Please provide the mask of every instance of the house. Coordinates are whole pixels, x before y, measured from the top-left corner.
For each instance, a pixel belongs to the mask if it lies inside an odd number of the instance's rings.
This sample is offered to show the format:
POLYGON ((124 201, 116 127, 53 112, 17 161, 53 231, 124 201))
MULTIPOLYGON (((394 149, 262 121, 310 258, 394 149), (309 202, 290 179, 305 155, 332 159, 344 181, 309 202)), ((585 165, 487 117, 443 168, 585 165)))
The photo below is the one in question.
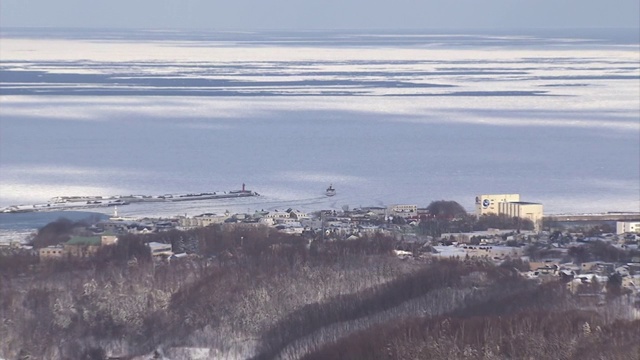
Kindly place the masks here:
POLYGON ((453 246, 442 246, 438 245, 433 247, 434 251, 432 256, 436 257, 445 258, 455 258, 464 259, 467 254, 464 248, 453 246))
POLYGON ((264 215, 264 217, 269 218, 278 219, 289 218, 290 216, 288 212, 280 212, 277 210, 276 210, 272 212, 267 213, 269 214, 264 215))
POLYGON ((594 261, 590 262, 583 262, 581 265, 581 271, 584 273, 592 271, 596 266, 600 264, 601 263, 597 261, 594 261))
POLYGON ((622 278, 622 287, 631 290, 634 294, 638 294, 640 291, 640 275, 636 275, 634 276, 626 276, 622 278))
POLYGON ((297 210, 292 210, 287 213, 289 213, 289 217, 291 218, 299 221, 305 219, 309 219, 310 217, 305 213, 301 212, 297 210))
POLYGON ((380 227, 371 225, 360 225, 356 227, 359 234, 373 235, 374 234, 381 233, 384 231, 380 227))
POLYGON ((471 257, 487 257, 493 260, 503 260, 507 258, 520 258, 523 254, 523 248, 519 247, 497 246, 464 246, 463 248, 465 249, 467 254, 471 257))
POLYGON ((12 248, 17 249, 15 248, 20 248, 22 245, 20 241, 21 240, 17 240, 13 239, 15 240, 11 240, 8 242, 0 242, 0 247, 12 248))
POLYGON ((173 255, 172 246, 171 244, 167 244, 155 242, 150 242, 146 245, 149 247, 150 253, 153 257, 164 256, 169 257, 173 255))
POLYGON ((264 218, 260 218, 258 222, 259 224, 267 226, 274 226, 275 224, 275 222, 273 218, 263 217, 264 218))
POLYGON ((533 271, 540 269, 546 269, 551 268, 558 269, 559 267, 559 261, 555 261, 549 260, 550 261, 538 262, 529 262, 529 268, 532 272, 533 271))
POLYGON ((290 224, 276 226, 276 230, 277 228, 280 232, 293 235, 300 235, 304 232, 305 228, 298 223, 288 223, 290 224))
POLYGON ((387 208, 385 207, 377 207, 374 206, 370 207, 366 207, 361 209, 366 213, 371 215, 372 216, 386 216, 387 212, 387 208))
POLYGON ((275 219, 275 223, 279 225, 282 224, 298 224, 299 222, 298 220, 294 218, 287 217, 285 218, 277 218, 275 219))
POLYGON ((179 254, 174 254, 169 257, 169 260, 176 260, 183 259, 189 257, 189 254, 185 253, 177 253, 179 254))
POLYGON ((113 235, 102 235, 101 238, 101 246, 104 246, 113 245, 117 244, 118 238, 117 236, 113 235))

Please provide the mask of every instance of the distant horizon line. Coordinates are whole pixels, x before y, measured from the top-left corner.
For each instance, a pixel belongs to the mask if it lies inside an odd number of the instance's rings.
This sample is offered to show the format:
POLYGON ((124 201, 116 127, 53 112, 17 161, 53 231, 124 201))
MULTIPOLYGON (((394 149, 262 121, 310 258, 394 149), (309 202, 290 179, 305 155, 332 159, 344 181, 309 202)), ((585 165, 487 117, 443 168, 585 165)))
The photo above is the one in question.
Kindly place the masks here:
POLYGON ((609 30, 640 31, 640 27, 632 27, 618 26, 614 27, 608 26, 582 27, 516 27, 512 28, 504 27, 470 27, 466 28, 454 27, 435 27, 413 28, 303 28, 294 29, 290 28, 259 28, 251 29, 229 28, 180 27, 124 27, 84 26, 80 27, 68 26, 0 26, 0 32, 4 30, 23 30, 27 29, 38 30, 121 30, 160 31, 194 31, 217 32, 251 33, 264 32, 366 32, 370 31, 391 32, 412 32, 435 31, 439 32, 491 31, 507 32, 514 31, 538 31, 542 30, 555 31, 565 31, 588 30, 590 31, 609 30))

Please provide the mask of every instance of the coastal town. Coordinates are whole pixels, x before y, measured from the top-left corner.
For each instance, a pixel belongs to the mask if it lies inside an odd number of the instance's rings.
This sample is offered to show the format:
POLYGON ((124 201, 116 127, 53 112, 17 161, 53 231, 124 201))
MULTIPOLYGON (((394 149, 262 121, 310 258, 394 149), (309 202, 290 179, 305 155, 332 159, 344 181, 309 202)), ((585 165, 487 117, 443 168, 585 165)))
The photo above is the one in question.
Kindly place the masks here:
MULTIPOLYGON (((194 216, 181 215, 169 218, 132 218, 119 216, 117 208, 109 219, 78 228, 65 242, 39 247, 17 241, 2 244, 0 251, 5 253, 29 251, 37 255, 41 262, 65 261, 71 258, 86 258, 95 255, 101 248, 114 245, 126 234, 144 235, 175 231, 188 231, 204 227, 267 229, 296 237, 307 246, 314 242, 348 241, 375 236, 383 236, 395 239, 394 255, 408 261, 422 261, 439 258, 468 259, 481 259, 498 265, 517 261, 519 275, 533 281, 544 282, 562 279, 574 294, 589 289, 593 295, 604 296, 607 290, 606 284, 613 279, 619 284, 620 290, 640 300, 640 213, 614 213, 577 217, 544 216, 542 203, 520 201, 520 194, 478 195, 475 199, 475 213, 469 215, 456 202, 436 201, 426 208, 413 204, 398 204, 386 207, 374 206, 351 209, 345 205, 341 211, 323 210, 307 213, 291 208, 270 211, 258 210, 252 213, 205 213, 194 216), (604 254, 594 252, 595 248, 603 249, 604 254)), ((202 256, 196 244, 177 248, 170 243, 150 241, 146 243, 150 256, 158 263, 178 261, 183 258, 202 256)))
MULTIPOLYGON (((72 354, 69 358, 193 359, 273 357, 293 344, 301 335, 289 330, 300 326, 327 329, 324 318, 331 324, 335 311, 345 321, 347 333, 335 332, 342 339, 363 324, 372 328, 387 316, 401 326, 467 310, 490 325, 512 306, 532 309, 508 316, 529 316, 553 324, 565 324, 568 317, 575 320, 556 335, 581 338, 578 348, 591 346, 590 333, 595 337, 617 328, 616 339, 633 336, 640 313, 640 212, 612 212, 600 214, 545 215, 543 205, 516 194, 482 194, 469 199, 475 205, 472 213, 455 201, 437 200, 426 205, 404 204, 304 211, 293 207, 161 217, 130 217, 116 206, 108 217, 72 221, 64 218, 46 224, 31 236, 0 245, 0 270, 16 285, 4 286, 5 297, 23 299, 12 303, 15 322, 4 326, 4 334, 22 333, 16 353, 72 354), (162 338, 138 344, 135 336, 106 335, 97 343, 87 339, 80 351, 76 347, 60 350, 55 339, 39 351, 38 334, 29 337, 37 323, 46 334, 52 323, 61 338, 72 335, 74 326, 89 328, 88 334, 103 334, 105 330, 132 334, 158 331, 171 340, 182 325, 207 336, 197 343, 175 343, 162 338), (252 322, 262 316, 268 330, 281 332, 274 339, 266 337, 252 322), (230 328, 218 321, 227 319, 242 319, 230 328), (628 321, 631 333, 619 328, 616 321, 628 321), (288 309, 275 320, 271 317, 282 307, 288 309), (231 339, 229 345, 217 345, 220 339, 231 339), (382 309, 363 314, 358 309, 382 309), (539 308, 564 309, 539 312, 539 308)), ((480 328, 476 334, 498 351, 501 339, 480 328)), ((515 348, 518 354, 536 354, 539 348, 525 345, 515 348)), ((537 336, 548 336, 548 326, 541 322, 537 336)), ((606 352, 626 352, 625 347, 611 345, 606 352)), ((325 195, 330 198, 337 194, 332 184, 325 195)), ((296 345, 301 352, 313 351, 306 345, 296 345)), ((436 358, 465 358, 437 353, 436 358)), ((456 344, 451 351, 457 354, 465 351, 456 344)), ((551 358, 547 350, 537 358, 551 358)), ((505 323, 520 325, 506 317, 505 323)))

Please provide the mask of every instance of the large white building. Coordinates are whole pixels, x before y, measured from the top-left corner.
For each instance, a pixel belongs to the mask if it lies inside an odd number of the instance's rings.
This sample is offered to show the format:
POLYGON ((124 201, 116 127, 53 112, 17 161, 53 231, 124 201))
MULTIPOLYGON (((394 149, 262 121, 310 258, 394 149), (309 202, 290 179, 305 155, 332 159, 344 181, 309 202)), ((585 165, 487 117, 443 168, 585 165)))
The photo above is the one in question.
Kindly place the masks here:
POLYGON ((520 194, 499 194, 497 195, 478 195, 475 200, 476 204, 476 215, 479 216, 492 213, 495 214, 499 214, 498 204, 506 202, 520 202, 520 194))
POLYGON ((618 234, 633 233, 640 233, 640 222, 627 222, 620 221, 616 222, 616 233, 618 234))
POLYGON ((498 204, 498 214, 510 217, 517 217, 523 219, 527 219, 533 222, 535 231, 541 231, 543 219, 543 205, 539 203, 523 202, 503 202, 498 204))
POLYGON ((228 212, 224 214, 216 214, 208 213, 199 215, 192 217, 181 217, 179 220, 180 226, 187 228, 200 227, 204 227, 215 224, 221 224, 225 222, 230 216, 228 212))
POLYGON ((417 216, 417 205, 395 205, 390 208, 390 215, 405 218, 413 217, 417 216))
POLYGON ((497 195, 478 195, 476 198, 476 216, 491 214, 504 215, 510 217, 516 217, 533 221, 535 231, 539 231, 542 229, 543 213, 543 205, 539 203, 525 202, 520 201, 520 194, 499 194, 497 195))

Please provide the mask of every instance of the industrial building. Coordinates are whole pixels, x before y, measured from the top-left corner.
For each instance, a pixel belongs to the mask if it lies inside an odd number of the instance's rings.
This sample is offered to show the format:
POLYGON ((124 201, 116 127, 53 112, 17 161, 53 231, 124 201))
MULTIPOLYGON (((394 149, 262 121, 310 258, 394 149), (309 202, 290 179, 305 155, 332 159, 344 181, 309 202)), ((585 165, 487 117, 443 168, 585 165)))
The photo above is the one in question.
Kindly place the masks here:
POLYGON ((498 215, 505 215, 509 217, 516 217, 529 220, 533 222, 535 231, 541 231, 543 218, 543 205, 539 203, 523 202, 503 202, 498 204, 498 215))
POLYGON ((619 221, 617 222, 616 223, 616 233, 620 235, 620 234, 631 233, 640 233, 640 222, 629 222, 619 221))
POLYGON ((506 202, 520 202, 520 194, 499 194, 497 195, 478 195, 475 200, 476 204, 476 215, 479 216, 487 214, 499 214, 498 204, 506 202))
POLYGON ((539 231, 542 229, 543 213, 543 205, 539 203, 525 202, 520 201, 520 194, 498 194, 496 195, 480 195, 476 196, 476 216, 491 214, 504 215, 510 217, 516 217, 533 221, 535 231, 539 231))

